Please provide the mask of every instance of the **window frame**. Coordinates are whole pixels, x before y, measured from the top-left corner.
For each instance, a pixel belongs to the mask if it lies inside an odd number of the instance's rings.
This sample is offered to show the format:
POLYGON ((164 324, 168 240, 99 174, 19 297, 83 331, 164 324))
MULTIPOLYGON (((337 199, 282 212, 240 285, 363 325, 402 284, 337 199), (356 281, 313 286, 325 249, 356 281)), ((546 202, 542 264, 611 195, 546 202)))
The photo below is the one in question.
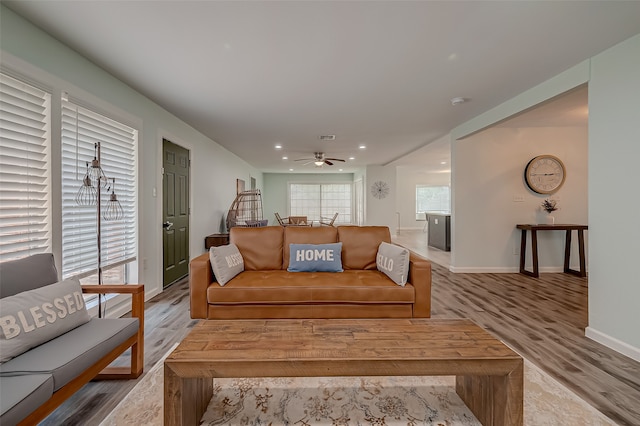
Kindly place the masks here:
POLYGON ((415 195, 415 214, 416 220, 421 221, 426 221, 426 213, 430 212, 435 213, 441 213, 446 214, 450 213, 451 209, 451 185, 422 184, 416 184, 415 195), (446 188, 447 195, 448 199, 448 206, 445 208, 429 208, 421 209, 421 207, 428 207, 421 204, 419 198, 419 190, 425 188, 446 188))
POLYGON ((287 183, 287 209, 288 215, 300 215, 307 216, 309 221, 319 221, 323 218, 331 218, 336 213, 336 209, 329 207, 323 212, 322 198, 323 190, 323 186, 336 185, 343 185, 349 187, 349 191, 348 214, 341 210, 346 209, 338 207, 338 216, 336 220, 335 225, 342 223, 343 224, 352 223, 354 212, 354 191, 353 182, 349 181, 323 181, 319 182, 299 181, 292 181, 287 183), (301 185, 318 186, 320 198, 318 202, 318 215, 302 211, 294 211, 295 207, 292 207, 292 187, 295 185, 301 185))

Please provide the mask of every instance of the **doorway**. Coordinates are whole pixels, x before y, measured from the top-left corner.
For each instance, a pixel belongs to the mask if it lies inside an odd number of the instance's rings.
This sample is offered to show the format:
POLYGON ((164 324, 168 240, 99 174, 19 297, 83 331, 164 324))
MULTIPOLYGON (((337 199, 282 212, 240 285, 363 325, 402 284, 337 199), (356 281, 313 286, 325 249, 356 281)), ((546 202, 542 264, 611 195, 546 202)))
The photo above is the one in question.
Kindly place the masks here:
POLYGON ((189 251, 189 230, 190 202, 189 198, 190 178, 190 151, 167 140, 163 138, 163 257, 163 289, 188 275, 189 251))

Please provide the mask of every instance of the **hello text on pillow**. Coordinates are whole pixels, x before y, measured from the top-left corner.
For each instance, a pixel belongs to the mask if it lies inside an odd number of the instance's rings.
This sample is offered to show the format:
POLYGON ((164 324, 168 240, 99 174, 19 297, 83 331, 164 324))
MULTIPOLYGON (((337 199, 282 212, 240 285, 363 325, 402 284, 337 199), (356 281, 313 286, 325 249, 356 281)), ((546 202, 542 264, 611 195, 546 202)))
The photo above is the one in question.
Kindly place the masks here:
POLYGON ((379 247, 376 259, 377 269, 385 274, 397 284, 401 286, 405 285, 408 279, 409 265, 410 255, 407 249, 391 244, 384 242, 382 242, 379 247))
POLYGON ((342 248, 342 243, 320 244, 316 245, 312 244, 290 244, 290 255, 288 271, 291 272, 343 272, 341 256, 342 248))

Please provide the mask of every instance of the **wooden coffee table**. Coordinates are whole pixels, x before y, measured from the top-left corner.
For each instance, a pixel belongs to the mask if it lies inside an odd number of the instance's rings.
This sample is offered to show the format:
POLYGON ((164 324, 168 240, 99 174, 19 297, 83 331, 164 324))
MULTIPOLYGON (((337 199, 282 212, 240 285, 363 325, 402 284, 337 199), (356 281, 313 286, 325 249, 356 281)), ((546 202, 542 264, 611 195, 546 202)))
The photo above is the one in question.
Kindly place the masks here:
POLYGON ((456 375, 456 391, 483 425, 523 425, 523 358, 469 320, 410 319, 311 319, 307 320, 257 320, 201 321, 169 356, 164 362, 164 425, 198 425, 213 394, 213 378, 274 377, 376 376, 419 376, 456 375))

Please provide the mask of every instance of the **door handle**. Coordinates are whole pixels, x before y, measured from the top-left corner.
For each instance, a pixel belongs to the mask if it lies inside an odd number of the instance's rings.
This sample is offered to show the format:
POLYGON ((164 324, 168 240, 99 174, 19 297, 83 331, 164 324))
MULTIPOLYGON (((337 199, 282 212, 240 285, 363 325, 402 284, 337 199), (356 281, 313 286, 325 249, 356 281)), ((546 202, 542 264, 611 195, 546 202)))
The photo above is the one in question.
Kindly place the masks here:
POLYGON ((163 223, 163 228, 168 231, 173 226, 173 222, 166 221, 168 222, 163 223))

